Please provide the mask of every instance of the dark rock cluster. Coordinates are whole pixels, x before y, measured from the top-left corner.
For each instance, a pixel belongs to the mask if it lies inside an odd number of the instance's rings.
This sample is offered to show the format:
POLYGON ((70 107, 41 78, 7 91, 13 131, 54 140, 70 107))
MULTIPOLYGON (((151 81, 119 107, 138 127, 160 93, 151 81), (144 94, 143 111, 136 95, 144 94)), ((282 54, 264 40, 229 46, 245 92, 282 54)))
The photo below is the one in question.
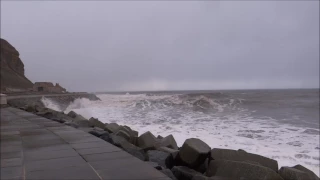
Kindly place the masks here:
POLYGON ((319 180, 316 174, 301 165, 297 165, 293 167, 282 167, 279 169, 277 161, 272 159, 255 154, 249 153, 243 150, 237 150, 213 148, 213 149, 204 142, 196 138, 187 139, 179 149, 173 136, 169 135, 165 137, 156 136, 149 131, 141 134, 127 126, 119 125, 115 123, 104 123, 93 117, 88 120, 82 116, 72 111, 66 114, 45 108, 29 107, 26 110, 55 121, 83 130, 112 144, 123 149, 123 150, 140 159, 169 177, 174 180, 319 180))

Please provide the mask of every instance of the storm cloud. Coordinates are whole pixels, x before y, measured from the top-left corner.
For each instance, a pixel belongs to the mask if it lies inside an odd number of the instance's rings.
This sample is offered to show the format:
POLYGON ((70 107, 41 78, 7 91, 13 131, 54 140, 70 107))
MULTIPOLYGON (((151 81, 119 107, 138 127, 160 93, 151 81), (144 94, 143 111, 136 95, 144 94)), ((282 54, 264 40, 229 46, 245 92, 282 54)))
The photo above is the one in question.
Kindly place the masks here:
POLYGON ((123 1, 119 2, 111 1, 53 1, 5 2, 1 1, 1 37, 7 40, 17 48, 24 63, 27 77, 34 82, 39 81, 47 81, 58 82, 71 91, 155 90, 230 89, 271 88, 319 88, 319 1, 229 1, 225 2, 215 1, 123 1))

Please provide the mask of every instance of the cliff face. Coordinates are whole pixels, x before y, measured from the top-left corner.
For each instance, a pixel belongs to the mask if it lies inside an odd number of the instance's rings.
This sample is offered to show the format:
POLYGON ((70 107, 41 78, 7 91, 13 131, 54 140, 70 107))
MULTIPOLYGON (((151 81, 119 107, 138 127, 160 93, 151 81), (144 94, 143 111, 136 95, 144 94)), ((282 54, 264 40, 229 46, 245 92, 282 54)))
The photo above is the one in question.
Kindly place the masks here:
POLYGON ((4 91, 9 89, 14 90, 25 90, 29 88, 32 88, 33 84, 30 80, 25 77, 24 72, 24 65, 20 58, 19 57, 19 52, 9 43, 5 40, 0 38, 1 42, 1 56, 0 60, 1 74, 1 91, 4 91))

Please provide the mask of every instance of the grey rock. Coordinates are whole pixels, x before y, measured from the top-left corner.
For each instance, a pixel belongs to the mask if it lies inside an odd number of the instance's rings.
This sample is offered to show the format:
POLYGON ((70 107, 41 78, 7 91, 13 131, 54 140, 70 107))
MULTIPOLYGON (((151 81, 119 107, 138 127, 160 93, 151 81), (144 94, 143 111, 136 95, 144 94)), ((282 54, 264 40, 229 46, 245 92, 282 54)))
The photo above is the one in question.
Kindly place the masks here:
POLYGON ((66 120, 59 118, 52 118, 51 120, 61 123, 65 123, 66 121, 66 120))
POLYGON ((121 148, 130 154, 138 158, 143 161, 147 161, 148 159, 148 157, 146 153, 140 148, 130 143, 124 138, 113 134, 108 134, 110 135, 104 135, 100 137, 102 139, 110 143, 115 145, 116 146, 121 148))
POLYGON ((167 147, 173 149, 178 150, 178 147, 176 142, 173 136, 171 135, 169 135, 165 137, 159 140, 158 139, 157 147, 167 147))
POLYGON ((105 128, 105 124, 98 120, 98 119, 91 117, 89 120, 89 126, 94 127, 98 127, 104 129, 105 128))
POLYGON ((89 133, 97 137, 100 137, 106 134, 110 134, 109 133, 99 128, 100 129, 96 128, 92 129, 94 130, 89 131, 89 133))
POLYGON ((296 165, 292 167, 296 169, 297 169, 306 173, 309 175, 310 179, 318 179, 319 180, 319 178, 314 172, 299 164, 300 165, 296 165))
POLYGON ((144 162, 158 170, 162 170, 163 169, 158 163, 154 162, 146 161, 148 162, 144 162))
POLYGON ((160 147, 156 150, 158 150, 169 153, 174 153, 180 151, 178 150, 173 149, 166 147, 160 147))
POLYGON ((66 122, 63 124, 76 128, 80 127, 76 124, 77 123, 72 122, 66 122))
POLYGON ((142 149, 136 148, 136 146, 133 147, 131 146, 129 147, 124 148, 125 151, 134 156, 143 161, 148 161, 149 157, 148 159, 148 156, 142 149))
MULTIPOLYGON (((217 176, 209 177, 202 175, 196 175, 191 179, 194 180, 234 180, 230 178, 221 177, 217 176)), ((243 180, 245 179, 241 179, 239 180, 243 180)))
POLYGON ((81 120, 77 120, 71 121, 74 123, 78 125, 78 127, 91 127, 89 125, 89 121, 85 119, 81 120))
POLYGON ((191 139, 187 139, 182 146, 179 152, 179 157, 184 164, 185 162, 186 166, 187 166, 191 168, 196 168, 200 166, 205 160, 208 156, 211 149, 208 145, 199 139, 195 138, 189 138, 191 139))
POLYGON ((116 135, 124 138, 128 141, 132 140, 131 139, 130 135, 125 131, 123 130, 119 130, 121 131, 118 131, 114 134, 116 135))
POLYGON ((165 152, 154 150, 150 150, 147 152, 148 158, 149 156, 149 161, 158 163, 160 165, 164 167, 166 167, 166 163, 165 162, 167 158, 170 154, 165 152))
POLYGON ((88 123, 87 127, 88 125, 89 127, 89 121, 85 118, 82 116, 78 114, 73 118, 73 121, 81 121, 86 120, 88 123))
POLYGON ((220 160, 214 160, 210 161, 209 166, 206 173, 207 176, 217 176, 234 179, 256 180, 283 180, 280 175, 271 169, 266 167, 245 162, 238 161, 220 160))
MULTIPOLYGON (((317 176, 302 170, 297 169, 292 167, 281 167, 279 171, 280 176, 285 180, 319 180, 319 178, 317 176)), ((299 166, 298 168, 300 168, 299 166)))
POLYGON ((165 163, 167 168, 171 169, 176 165, 180 164, 179 155, 178 157, 179 152, 178 151, 176 152, 170 153, 170 155, 166 158, 165 163))
POLYGON ((229 160, 233 161, 246 162, 258 165, 259 164, 263 166, 267 167, 275 171, 276 172, 278 172, 278 164, 275 160, 265 157, 255 154, 245 152, 247 151, 241 150, 237 150, 239 151, 228 149, 224 149, 214 148, 213 150, 212 148, 210 155, 211 159, 216 160, 229 160))
POLYGON ((36 108, 33 106, 31 105, 29 105, 24 109, 28 112, 36 112, 36 108))
POLYGON ((171 170, 175 176, 178 180, 192 180, 194 176, 199 175, 200 175, 202 174, 194 170, 184 166, 174 166, 171 170))
POLYGON ((73 111, 70 111, 67 115, 72 118, 75 118, 78 114, 73 111))
POLYGON ((201 173, 205 173, 209 165, 209 158, 206 158, 204 162, 198 167, 195 169, 197 171, 201 173))
POLYGON ((173 180, 177 180, 177 179, 174 175, 171 170, 167 169, 163 169, 162 171, 161 169, 161 172, 173 180))
POLYGON ((109 132, 110 133, 115 133, 120 126, 116 123, 112 123, 108 124, 105 124, 105 130, 109 132))
POLYGON ((156 146, 156 137, 149 131, 143 134, 138 137, 138 146, 142 148, 147 150, 156 149, 155 144, 156 146))

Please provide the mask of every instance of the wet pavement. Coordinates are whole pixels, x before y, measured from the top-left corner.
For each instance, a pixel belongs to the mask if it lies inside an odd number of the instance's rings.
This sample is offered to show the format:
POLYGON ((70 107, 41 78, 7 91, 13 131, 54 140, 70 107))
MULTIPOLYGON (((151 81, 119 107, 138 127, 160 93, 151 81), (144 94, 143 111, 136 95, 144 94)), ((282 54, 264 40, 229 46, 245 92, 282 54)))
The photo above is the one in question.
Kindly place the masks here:
POLYGON ((0 123, 1 139, 0 143, 1 147, 1 179, 33 179, 46 180, 61 179, 75 179, 80 180, 84 179, 107 180, 171 180, 168 177, 144 162, 136 158, 119 148, 103 140, 81 130, 41 117, 35 115, 15 108, 7 107, 9 108, 1 108, 1 119, 0 123))

